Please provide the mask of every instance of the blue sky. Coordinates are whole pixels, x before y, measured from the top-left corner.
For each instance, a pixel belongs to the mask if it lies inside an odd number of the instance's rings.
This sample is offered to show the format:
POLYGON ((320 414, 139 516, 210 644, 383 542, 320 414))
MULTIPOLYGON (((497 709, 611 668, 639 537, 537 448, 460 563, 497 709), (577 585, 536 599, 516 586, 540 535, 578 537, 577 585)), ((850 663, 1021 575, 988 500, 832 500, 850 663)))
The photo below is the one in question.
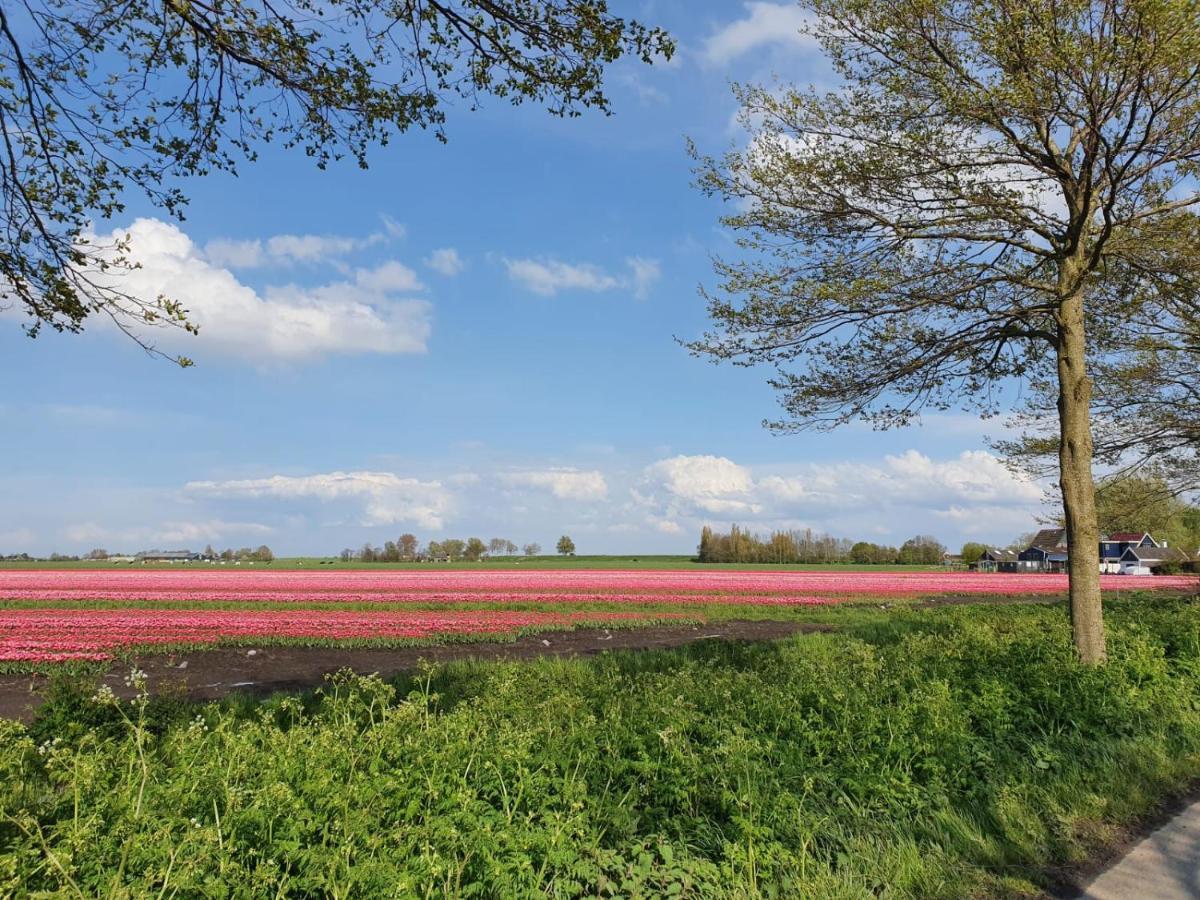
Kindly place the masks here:
POLYGON ((175 222, 132 196, 127 216, 95 225, 98 234, 129 232, 142 267, 128 285, 150 297, 163 290, 192 308, 201 337, 156 335, 161 345, 197 360, 187 371, 156 360, 99 323, 83 336, 24 337, 14 317, 0 317, 0 351, 8 388, 0 399, 7 435, 0 453, 0 552, 271 544, 279 553, 329 553, 414 532, 423 539, 473 535, 552 544, 567 531, 582 552, 689 552, 702 524, 813 528, 851 537, 899 542, 916 533, 934 533, 953 546, 968 538, 1004 542, 1034 526, 1042 488, 1012 477, 986 450, 983 424, 965 415, 928 416, 923 427, 881 434, 856 426, 828 435, 772 436, 760 426, 779 409, 763 372, 710 364, 690 357, 673 338, 697 336, 707 324, 698 286, 713 283, 710 256, 732 251, 732 238, 719 227, 720 205, 694 190, 685 139, 717 153, 739 141, 730 81, 824 81, 829 76, 817 49, 796 31, 800 15, 791 4, 659 0, 613 3, 614 11, 667 27, 680 43, 680 55, 667 66, 620 63, 608 73, 614 115, 565 120, 492 100, 480 112, 451 108, 446 146, 424 133, 407 134, 374 154, 367 172, 345 163, 320 172, 304 156, 268 148, 237 177, 215 176, 189 182, 187 221, 175 222))

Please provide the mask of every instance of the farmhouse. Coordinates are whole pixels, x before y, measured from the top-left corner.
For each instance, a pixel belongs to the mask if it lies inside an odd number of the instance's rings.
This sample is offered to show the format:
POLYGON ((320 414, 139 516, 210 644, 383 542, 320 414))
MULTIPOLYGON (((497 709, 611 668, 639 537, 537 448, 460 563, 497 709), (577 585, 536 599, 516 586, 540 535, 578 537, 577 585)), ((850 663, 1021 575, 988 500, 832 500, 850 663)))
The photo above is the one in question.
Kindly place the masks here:
POLYGON ((1018 555, 1018 570, 1025 570, 1049 572, 1065 572, 1067 568, 1068 553, 1067 540, 1067 532, 1065 528, 1042 529, 1035 536, 1029 547, 1018 555))
POLYGON ((1120 532, 1101 537, 1100 548, 1101 561, 1119 561, 1127 550, 1132 547, 1154 548, 1160 546, 1148 532, 1120 532))
POLYGON ((992 548, 983 553, 975 566, 978 571, 989 572, 1015 572, 1019 571, 1021 563, 1017 552, 1009 549, 998 549, 992 548))
POLYGON ((1181 567, 1191 562, 1189 556, 1177 548, 1157 545, 1153 542, 1149 545, 1135 544, 1127 547, 1120 558, 1120 571, 1130 574, 1153 574, 1167 567, 1181 567))
MULTIPOLYGON (((1180 566, 1194 567, 1197 561, 1186 553, 1155 540, 1149 532, 1118 532, 1101 536, 1099 547, 1101 573, 1152 574, 1180 566)), ((1063 572, 1067 570, 1068 553, 1066 528, 1042 529, 1035 536, 1029 547, 1018 555, 1018 564, 1013 568, 1001 568, 998 555, 1002 551, 991 551, 979 562, 982 571, 1020 571, 1063 572), (995 568, 985 567, 985 559, 994 562, 995 568)))

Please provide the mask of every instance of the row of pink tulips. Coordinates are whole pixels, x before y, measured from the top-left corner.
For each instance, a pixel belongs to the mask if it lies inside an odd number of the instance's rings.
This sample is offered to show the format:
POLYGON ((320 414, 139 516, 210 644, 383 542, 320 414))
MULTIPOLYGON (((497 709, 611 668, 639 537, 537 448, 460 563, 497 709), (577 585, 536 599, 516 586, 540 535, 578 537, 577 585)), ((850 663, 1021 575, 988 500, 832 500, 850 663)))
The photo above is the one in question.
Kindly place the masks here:
POLYGON ((16 610, 0 610, 0 662, 50 662, 70 660, 105 660, 120 647, 162 644, 209 645, 226 639, 283 638, 323 640, 401 639, 464 635, 512 633, 524 628, 572 627, 582 622, 617 623, 645 618, 639 613, 560 613, 501 610, 425 612, 410 611, 352 612, 341 610, 271 611, 157 610, 16 610))
POLYGON ((849 599, 806 595, 770 594, 763 595, 726 593, 716 594, 693 593, 679 594, 647 592, 637 593, 615 593, 585 592, 563 593, 525 592, 430 592, 408 591, 399 592, 277 591, 228 590, 163 592, 150 590, 107 591, 99 596, 91 591, 29 590, 7 595, 3 599, 33 601, 64 600, 162 603, 167 601, 198 604, 223 602, 278 604, 420 604, 424 605, 457 604, 561 604, 602 603, 608 605, 631 604, 696 605, 724 604, 741 605, 817 605, 833 603, 849 599))
MULTIPOLYGON (((686 602, 685 594, 731 597, 731 602, 760 602, 767 597, 788 597, 798 602, 833 597, 888 597, 951 594, 1053 594, 1066 592, 1066 575, 905 572, 816 571, 742 572, 723 570, 673 571, 513 571, 489 569, 474 571, 218 571, 197 569, 176 571, 138 570, 0 571, 0 598, 35 600, 64 599, 157 600, 335 601, 446 602, 517 602, 524 600, 562 602, 565 595, 582 594, 617 603, 642 594, 653 602, 686 602)), ((1167 577, 1103 576, 1104 590, 1183 588, 1196 584, 1194 578, 1183 576, 1167 577)))

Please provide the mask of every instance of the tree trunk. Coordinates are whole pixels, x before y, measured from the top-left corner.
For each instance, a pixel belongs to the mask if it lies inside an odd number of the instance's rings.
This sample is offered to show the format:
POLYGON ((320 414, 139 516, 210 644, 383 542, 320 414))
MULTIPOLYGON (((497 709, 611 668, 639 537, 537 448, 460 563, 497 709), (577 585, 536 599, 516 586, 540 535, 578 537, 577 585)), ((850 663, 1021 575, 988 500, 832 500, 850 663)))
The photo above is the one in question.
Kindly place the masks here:
POLYGON ((1059 384, 1058 406, 1060 426, 1060 481, 1068 539, 1070 611, 1074 642, 1080 661, 1086 665, 1102 664, 1106 658, 1099 566, 1099 534, 1095 502, 1095 486, 1092 471, 1093 447, 1090 422, 1091 381, 1086 371, 1086 341, 1083 294, 1077 287, 1059 306, 1057 365, 1059 384))

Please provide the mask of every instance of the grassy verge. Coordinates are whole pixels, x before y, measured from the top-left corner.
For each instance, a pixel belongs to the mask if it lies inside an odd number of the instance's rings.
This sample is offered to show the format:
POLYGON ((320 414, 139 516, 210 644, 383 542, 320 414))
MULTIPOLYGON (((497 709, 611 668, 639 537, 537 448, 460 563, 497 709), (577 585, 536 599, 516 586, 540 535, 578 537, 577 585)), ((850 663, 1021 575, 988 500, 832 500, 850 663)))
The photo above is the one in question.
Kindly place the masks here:
POLYGON ((29 727, 0 724, 0 895, 59 892, 77 895, 624 896, 982 897, 1034 895, 1055 867, 1085 858, 1112 833, 1200 774, 1200 604, 1177 599, 1110 605, 1110 664, 1087 671, 1074 664, 1063 607, 1027 606, 845 611, 844 629, 765 645, 710 642, 677 650, 572 661, 455 664, 391 684, 341 677, 317 695, 195 706, 98 705, 66 691, 29 727))

